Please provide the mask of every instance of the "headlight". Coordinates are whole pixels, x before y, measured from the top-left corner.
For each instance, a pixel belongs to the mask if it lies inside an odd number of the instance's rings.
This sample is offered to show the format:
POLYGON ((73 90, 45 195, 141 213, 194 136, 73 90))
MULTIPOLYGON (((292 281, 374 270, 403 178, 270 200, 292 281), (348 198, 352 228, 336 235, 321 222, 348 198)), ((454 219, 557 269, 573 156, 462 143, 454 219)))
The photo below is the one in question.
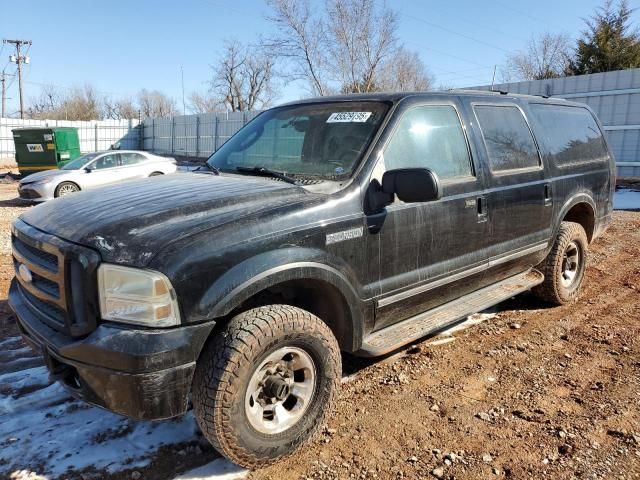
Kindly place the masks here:
POLYGON ((180 316, 175 292, 166 276, 158 272, 102 263, 98 270, 98 281, 101 315, 103 319, 126 323, 143 325, 153 327, 161 327, 174 326, 180 324, 180 316))

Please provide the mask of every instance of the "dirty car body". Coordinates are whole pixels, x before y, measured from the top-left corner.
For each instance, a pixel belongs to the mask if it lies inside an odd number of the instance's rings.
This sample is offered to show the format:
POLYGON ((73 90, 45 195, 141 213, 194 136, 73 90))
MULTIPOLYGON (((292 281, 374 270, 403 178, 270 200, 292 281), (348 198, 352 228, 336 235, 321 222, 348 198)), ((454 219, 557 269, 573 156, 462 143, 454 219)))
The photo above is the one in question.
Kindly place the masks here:
POLYGON ((129 150, 88 153, 76 159, 59 169, 45 171, 33 174, 21 180, 19 184, 18 192, 21 198, 37 202, 41 202, 78 191, 91 189, 124 181, 144 178, 154 175, 175 173, 177 169, 175 159, 156 155, 146 152, 129 150))
MULTIPOLYGON (((80 398, 127 416, 149 419, 167 418, 185 412, 204 348, 224 333, 231 319, 264 305, 288 305, 317 317, 329 328, 341 350, 367 356, 382 355, 511 296, 543 283, 541 268, 566 221, 583 229, 589 243, 604 231, 611 217, 615 165, 594 115, 586 106, 561 100, 477 92, 431 94, 383 94, 314 99, 278 107, 258 116, 211 157, 204 171, 110 186, 94 196, 82 192, 33 208, 14 223, 12 234, 16 274, 8 297, 26 341, 43 353, 52 374, 80 398), (129 290, 129 279, 138 276, 151 290, 143 300, 139 291, 129 290)), ((573 260, 563 263, 562 276, 578 270, 573 260)))

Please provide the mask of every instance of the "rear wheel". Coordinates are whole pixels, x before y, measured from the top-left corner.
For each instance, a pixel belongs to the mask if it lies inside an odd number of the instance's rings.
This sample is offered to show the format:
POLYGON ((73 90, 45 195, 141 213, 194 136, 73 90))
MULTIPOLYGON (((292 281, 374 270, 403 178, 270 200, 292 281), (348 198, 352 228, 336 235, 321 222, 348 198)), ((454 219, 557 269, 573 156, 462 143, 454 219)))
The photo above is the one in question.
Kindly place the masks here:
POLYGON ((61 182, 56 188, 55 193, 55 197, 59 197, 63 196, 80 191, 80 189, 78 185, 72 182, 61 182))
POLYGON ((155 171, 157 172, 153 172, 148 176, 151 177, 156 176, 163 175, 163 172, 161 172, 155 171))
POLYGON ((533 290, 537 296, 550 303, 557 305, 565 304, 573 301, 578 297, 583 283, 586 265, 588 242, 584 228, 579 223, 569 222, 562 222, 555 242, 549 255, 538 267, 544 275, 544 282, 533 290))
POLYGON ((216 449, 239 465, 252 468, 265 466, 292 453, 310 439, 323 423, 331 409, 339 387, 341 372, 339 347, 330 329, 319 318, 301 309, 285 305, 272 305, 249 310, 233 318, 225 329, 212 337, 206 346, 198 362, 193 383, 193 399, 195 416, 203 433, 216 449))

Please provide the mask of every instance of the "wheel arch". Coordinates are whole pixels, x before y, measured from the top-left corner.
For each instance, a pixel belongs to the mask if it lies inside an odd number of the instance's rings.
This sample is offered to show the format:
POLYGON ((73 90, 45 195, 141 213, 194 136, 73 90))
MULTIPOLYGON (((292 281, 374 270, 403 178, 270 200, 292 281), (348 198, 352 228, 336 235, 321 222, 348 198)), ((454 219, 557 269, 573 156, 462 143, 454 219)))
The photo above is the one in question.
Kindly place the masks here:
POLYGON ((557 235, 561 221, 570 221, 580 224, 584 229, 587 235, 588 242, 591 243, 594 237, 596 218, 596 206, 594 201, 590 195, 582 193, 571 197, 564 205, 558 217, 558 221, 554 231, 554 239, 557 235))
POLYGON ((232 317, 243 311, 272 303, 282 303, 305 309, 317 316, 328 325, 333 332, 342 350, 354 351, 359 348, 363 334, 364 318, 364 306, 351 283, 344 274, 334 267, 321 263, 306 261, 299 261, 266 269, 258 274, 240 280, 236 278, 231 284, 224 282, 222 278, 208 289, 200 303, 199 310, 209 318, 215 319, 218 325, 222 325, 232 317))

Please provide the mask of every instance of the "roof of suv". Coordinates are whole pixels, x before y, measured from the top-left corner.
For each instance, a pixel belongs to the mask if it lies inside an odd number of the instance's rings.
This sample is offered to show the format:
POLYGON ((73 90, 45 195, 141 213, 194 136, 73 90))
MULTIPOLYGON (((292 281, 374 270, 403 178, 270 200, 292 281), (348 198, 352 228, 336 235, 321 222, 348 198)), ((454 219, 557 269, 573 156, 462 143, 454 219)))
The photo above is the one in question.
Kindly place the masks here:
POLYGON ((527 95, 496 91, 476 90, 454 89, 454 90, 434 92, 407 92, 387 93, 383 92, 369 93, 361 93, 319 97, 314 97, 286 103, 282 105, 294 105, 327 102, 371 101, 386 101, 395 103, 406 98, 413 97, 432 98, 458 96, 482 96, 489 97, 518 98, 533 100, 540 102, 549 101, 549 102, 570 104, 574 103, 555 97, 551 98, 539 96, 527 95))

